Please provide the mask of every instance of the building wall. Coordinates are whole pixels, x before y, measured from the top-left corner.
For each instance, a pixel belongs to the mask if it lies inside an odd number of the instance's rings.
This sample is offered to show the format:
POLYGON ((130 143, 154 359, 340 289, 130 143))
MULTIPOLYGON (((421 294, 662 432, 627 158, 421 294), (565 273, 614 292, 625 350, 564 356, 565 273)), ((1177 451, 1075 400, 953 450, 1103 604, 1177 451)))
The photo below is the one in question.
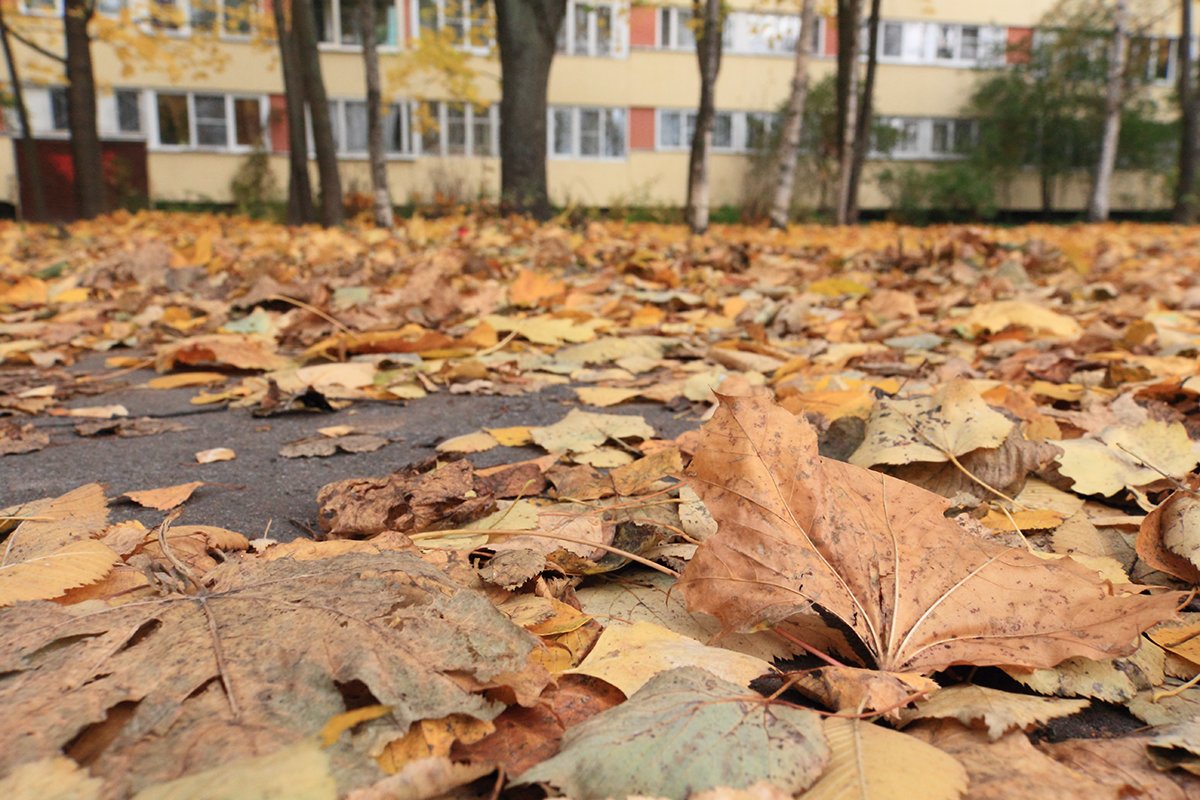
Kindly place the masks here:
MULTIPOLYGON (((694 51, 662 46, 664 15, 660 7, 617 3, 610 14, 612 55, 560 53, 549 77, 551 108, 603 109, 623 139, 619 154, 582 155, 585 111, 574 112, 573 153, 549 156, 548 173, 553 200, 563 205, 681 205, 686 185, 687 150, 665 142, 667 124, 695 107, 700 89, 694 51)), ((226 145, 177 147, 161 141, 155 110, 160 93, 191 92, 190 104, 209 94, 229 95, 226 115, 234 114, 233 96, 257 104, 280 188, 286 184, 286 138, 279 123, 282 83, 274 43, 257 39, 141 37, 152 44, 131 58, 129 44, 139 38, 133 22, 121 17, 120 48, 99 40, 92 49, 99 86, 102 135, 147 139, 151 198, 156 201, 229 202, 229 182, 250 153, 228 120, 226 145), (116 90, 138 94, 141 131, 120 131, 116 90), (191 63, 178 55, 191 46, 191 63)), ((903 23, 903 55, 881 60, 875 97, 876 111, 884 117, 919 119, 926 146, 933 119, 956 118, 983 68, 1002 66, 993 59, 939 60, 932 55, 940 24, 966 24, 976 29, 980 42, 1003 42, 1034 27, 1056 0, 883 0, 884 21, 903 23)), ((716 91, 718 108, 729 113, 737 150, 715 152, 712 162, 712 205, 739 204, 762 182, 745 148, 755 116, 775 111, 783 101, 792 75, 792 50, 753 27, 760 21, 796 26, 775 16, 751 17, 747 14, 797 14, 798 5, 756 0, 733 0, 735 48, 726 53, 716 91)), ((491 131, 471 129, 493 139, 484 156, 421 152, 418 112, 408 104, 419 99, 453 100, 435 78, 418 73, 403 86, 387 86, 388 101, 403 105, 409 133, 388 165, 394 201, 400 204, 440 196, 465 200, 497 195, 500 165, 495 157, 495 109, 491 131)), ((329 96, 336 101, 343 126, 352 126, 342 101, 361 101, 365 93, 361 55, 356 46, 330 45, 322 47, 321 61, 329 96)), ((53 86, 61 80, 45 59, 18 43, 16 50, 28 85, 35 130, 42 136, 66 136, 57 126, 53 86)), ((1118 175, 1113 208, 1154 208, 1167 202, 1162 183, 1139 175, 1118 175)), ((403 57, 423 0, 396 0, 396 45, 384 48, 383 76, 403 57)), ((836 41, 832 18, 821 19, 810 77, 814 84, 834 71, 836 41)), ((1164 37, 1174 33, 1177 0, 1141 0, 1136 12, 1164 37)), ((479 101, 495 104, 499 96, 499 71, 495 58, 472 57, 479 101)), ((1040 205, 1035 176, 1021 175, 1001 198, 1006 207, 1036 210, 1040 205)), ((57 19, 17 17, 16 26, 54 49, 60 48, 57 19)), ((370 184, 364 154, 345 153, 342 162, 344 186, 364 190, 370 184)), ((0 199, 13 202, 16 196, 12 147, 0 147, 0 199)), ((863 208, 881 208, 889 202, 872 180, 886 164, 874 161, 867 169, 862 194, 863 208)), ((1061 208, 1083 208, 1086 200, 1085 176, 1059 190, 1061 208)), ((906 161, 927 162, 933 155, 923 150, 905 157, 906 161)), ((1153 89, 1164 101, 1172 91, 1168 80, 1153 89)), ((445 133, 453 107, 442 107, 439 119, 445 133)), ((588 50, 592 43, 572 38, 568 49, 588 50)), ((667 13, 678 37, 685 36, 678 19, 667 13)), ((605 7, 603 0, 592 0, 586 8, 605 7)), ((188 111, 198 126, 198 105, 188 111)))

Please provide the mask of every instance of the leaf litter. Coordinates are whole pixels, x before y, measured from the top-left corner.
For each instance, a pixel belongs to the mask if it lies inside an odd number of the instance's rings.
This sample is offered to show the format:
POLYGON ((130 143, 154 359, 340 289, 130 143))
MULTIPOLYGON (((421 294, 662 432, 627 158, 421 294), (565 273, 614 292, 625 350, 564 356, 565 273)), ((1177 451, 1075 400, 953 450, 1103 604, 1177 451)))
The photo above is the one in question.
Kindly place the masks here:
MULTIPOLYGON (((199 524, 109 524, 101 486, 0 511, 0 599, 8 636, 0 690, 21 713, 3 757, 18 786, 58 780, 86 796, 191 797, 217 785, 311 797, 423 796, 511 787, 515 776, 579 796, 805 792, 806 797, 1011 796, 1060 785, 1065 796, 1114 794, 1123 780, 1154 797, 1193 794, 1197 694, 1188 589, 1196 583, 1194 499, 1198 433, 1196 241, 1186 228, 1098 227, 797 229, 785 235, 732 227, 701 238, 656 225, 533 225, 465 217, 408 220, 394 235, 355 224, 339 231, 291 230, 249 221, 150 213, 74 225, 63 235, 0 228, 0 415, 0 457, 14 464, 72 433, 41 425, 47 415, 75 418, 75 435, 149 436, 181 428, 99 399, 106 382, 62 370, 87 353, 106 353, 112 377, 154 365, 147 388, 196 391, 192 403, 250 410, 255 416, 337 412, 361 402, 407 403, 440 393, 514 396, 566 385, 580 403, 555 424, 494 427, 473 419, 437 447, 439 457, 383 476, 335 480, 318 497, 321 542, 281 544, 199 524), (1123 705, 1157 729, 1096 744, 1032 741, 1054 726, 1085 718, 1087 697, 1123 705), (624 404, 652 402, 707 427, 668 440, 624 404), (757 721, 755 742, 738 738, 747 720, 757 721), (639 757, 674 769, 636 769, 639 757), (492 456, 486 469, 460 456, 492 456)), ((392 441, 353 426, 325 424, 283 448, 285 458, 366 452, 392 441)), ((186 501, 187 484, 132 496, 164 512, 186 501)), ((232 449, 211 448, 198 461, 234 458, 232 449)))

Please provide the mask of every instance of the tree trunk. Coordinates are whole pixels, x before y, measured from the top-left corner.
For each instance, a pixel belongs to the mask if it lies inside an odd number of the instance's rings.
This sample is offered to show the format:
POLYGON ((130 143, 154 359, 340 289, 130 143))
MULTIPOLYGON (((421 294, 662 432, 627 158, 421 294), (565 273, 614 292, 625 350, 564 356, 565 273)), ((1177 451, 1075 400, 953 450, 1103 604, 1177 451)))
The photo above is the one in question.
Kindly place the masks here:
MULTIPOLYGON (((41 178, 40 163, 37 156, 34 134, 24 98, 23 89, 17 64, 13 55, 7 22, 0 6, 0 41, 2 45, 12 87, 13 99, 21 126, 20 147, 24 176, 28 182, 30 195, 32 202, 32 218, 45 222, 46 216, 45 193, 41 178)), ((21 208, 22 216, 26 218, 30 217, 30 210, 21 208)))
POLYGON ((1174 216, 1176 221, 1186 224, 1194 224, 1197 219, 1197 169, 1200 156, 1200 108, 1197 104, 1193 55, 1191 43, 1193 33, 1192 0, 1181 0, 1181 28, 1178 46, 1178 92, 1181 111, 1181 131, 1178 181, 1176 186, 1174 216))
POLYGON ((293 16, 292 32, 300 63, 304 94, 309 110, 313 134, 320 184, 320 221, 327 228, 344 223, 344 210, 337 158, 337 150, 326 92, 321 71, 313 6, 311 2, 296 2, 292 4, 293 16))
POLYGON ((713 126, 715 115, 715 86, 721 62, 723 20, 720 0, 693 0, 693 19, 700 18, 702 22, 696 36, 696 48, 699 65, 701 90, 690 154, 687 193, 686 218, 693 233, 702 233, 708 229, 710 212, 710 200, 708 168, 713 126))
POLYGON ((375 36, 376 19, 375 0, 360 0, 360 26, 363 38, 363 54, 365 74, 368 133, 368 153, 374 201, 374 218, 377 226, 390 229, 394 226, 392 201, 388 184, 382 109, 382 93, 377 43, 375 36))
POLYGON ((549 72, 556 49, 556 39, 566 13, 566 0, 495 0, 496 25, 502 77, 500 118, 501 192, 501 212, 507 214, 528 214, 539 220, 549 219, 551 212, 547 181, 547 99, 549 72))
POLYGON ((881 0, 872 0, 868 20, 868 49, 867 64, 861 99, 857 114, 848 203, 848 221, 853 224, 859 220, 859 191, 864 163, 869 150, 871 127, 873 120, 873 96, 878 62, 877 58, 881 0))
POLYGON ((811 52, 811 42, 810 35, 816 22, 815 9, 815 0, 803 0, 801 15, 801 29, 796 44, 793 75, 789 97, 781 127, 781 134, 776 154, 775 169, 778 176, 769 218, 771 227, 784 229, 789 222, 803 128, 803 121, 809 86, 808 69, 811 52))
POLYGON ((1120 130, 1127 37, 1127 11, 1126 0, 1116 0, 1114 11, 1114 28, 1109 51, 1104 125, 1100 156, 1097 165, 1087 215, 1088 222, 1101 222, 1109 219, 1111 180, 1115 165, 1120 130))
POLYGON ((861 0, 838 0, 837 9, 838 41, 837 71, 838 117, 837 124, 839 148, 838 155, 839 166, 835 218, 836 223, 840 225, 848 224, 849 220, 853 158, 854 154, 858 99, 858 72, 859 34, 861 14, 861 0))
POLYGON ((86 0, 66 0, 63 15, 66 65, 68 126, 74 173, 74 184, 79 213, 82 218, 91 219, 104 212, 105 208, 102 152, 97 127, 96 90, 90 47, 90 36, 87 29, 93 12, 92 4, 86 0))
POLYGON ((284 86, 289 150, 288 223, 294 225, 311 223, 317 220, 312 200, 312 190, 308 166, 308 143, 304 110, 304 93, 294 36, 288 22, 283 0, 277 0, 273 6, 284 86))

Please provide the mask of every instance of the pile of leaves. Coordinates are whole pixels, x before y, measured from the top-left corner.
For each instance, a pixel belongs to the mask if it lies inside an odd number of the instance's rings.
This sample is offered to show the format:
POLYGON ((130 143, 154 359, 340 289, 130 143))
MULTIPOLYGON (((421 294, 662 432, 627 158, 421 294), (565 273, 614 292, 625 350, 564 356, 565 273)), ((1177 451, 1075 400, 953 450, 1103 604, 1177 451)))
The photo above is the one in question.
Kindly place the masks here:
MULTIPOLYGON (((0 695, 16 722, 0 734, 0 787, 34 796, 167 798, 217 795, 374 798, 519 791, 530 785, 580 798, 617 796, 896 797, 1188 797, 1200 790, 1200 653, 1193 590, 1200 581, 1200 425, 1198 232, 1155 226, 987 229, 722 229, 699 239, 662 226, 594 224, 584 229, 462 218, 411 221, 395 234, 364 228, 292 231, 242 220, 146 214, 58 230, 0 230, 0 451, 11 464, 43 445, 38 416, 80 412, 61 405, 147 363, 164 373, 151 386, 198 386, 196 401, 277 413, 371 401, 409 402, 434 393, 516 394, 569 385, 581 404, 552 425, 478 429, 440 443, 438 456, 382 477, 348 477, 320 491, 319 541, 278 542, 174 520, 199 482, 128 497, 165 515, 157 528, 111 522, 100 485, 2 511, 0 695), (671 440, 620 404, 655 401, 705 423, 671 440), (479 469, 467 455, 515 447, 511 461, 479 469), (1125 721, 1108 737, 1087 721, 1101 708, 1125 721), (108 351, 108 373, 80 374, 75 362, 108 351)), ((329 426, 297 456, 374 446, 350 426, 329 426)), ((155 427, 94 406, 104 424, 155 427)))

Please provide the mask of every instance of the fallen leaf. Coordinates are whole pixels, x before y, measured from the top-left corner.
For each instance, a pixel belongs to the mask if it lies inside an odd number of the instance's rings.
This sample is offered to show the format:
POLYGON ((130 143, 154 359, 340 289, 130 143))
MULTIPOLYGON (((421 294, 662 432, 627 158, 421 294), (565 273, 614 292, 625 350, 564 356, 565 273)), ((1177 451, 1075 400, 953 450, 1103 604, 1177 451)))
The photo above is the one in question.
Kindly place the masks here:
POLYGON ((619 495, 628 496, 638 494, 644 491, 654 483, 664 478, 678 475, 683 469, 681 454, 678 448, 672 446, 659 450, 648 456, 613 470, 610 474, 614 487, 619 495))
POLYGON ((1180 768, 1194 775, 1200 775, 1200 722, 1194 719, 1190 721, 1157 728, 1151 734, 1147 742, 1147 748, 1150 759, 1160 769, 1180 768))
POLYGON ((1005 440, 1014 426, 1012 421, 986 404, 975 387, 967 380, 956 380, 942 386, 932 395, 913 397, 901 400, 879 400, 868 419, 865 440, 850 458, 850 463, 864 468, 881 464, 898 465, 916 462, 946 462, 952 456, 960 456, 974 450, 998 448, 1005 440))
POLYGON ((772 671, 771 664, 761 659, 731 650, 709 646, 650 622, 639 621, 631 624, 607 628, 583 662, 570 672, 595 677, 614 685, 628 696, 632 696, 656 675, 680 667, 700 667, 724 681, 746 687, 753 680, 772 671))
POLYGON ((478 431, 473 433, 446 439, 437 445, 438 452, 459 453, 474 453, 483 452, 499 446, 499 442, 487 431, 478 431))
POLYGON ((124 405, 118 404, 103 406, 78 407, 61 409, 52 409, 49 413, 54 416, 101 420, 108 420, 120 417, 129 417, 129 411, 124 405))
POLYGON ((613 414, 601 414, 572 409, 563 419, 553 425, 531 429, 532 441, 552 453, 585 454, 594 451, 609 441, 623 441, 627 439, 653 439, 654 431, 641 416, 632 416, 613 414))
POLYGON ((962 325, 973 328, 979 328, 990 333, 996 333, 1010 327, 1022 327, 1042 336, 1068 341, 1076 340, 1082 335, 1083 329, 1074 319, 1036 304, 1013 300, 977 304, 961 321, 962 325))
POLYGON ((172 594, 150 601, 97 610, 29 602, 4 611, 5 636, 0 661, 12 666, 0 679, 0 699, 10 711, 11 722, 0 734, 0 769, 57 752, 86 726, 102 721, 113 707, 127 707, 129 735, 107 741, 92 770, 115 796, 134 779, 141 783, 165 781, 225 764, 244 753, 248 736, 264 749, 279 749, 318 732, 328 719, 346 708, 337 686, 360 681, 379 702, 392 707, 388 720, 403 729, 420 719, 436 719, 459 713, 487 721, 503 708, 473 691, 514 679, 525 671, 534 638, 510 625, 485 597, 458 586, 412 552, 373 549, 312 560, 287 558, 233 560, 207 572, 201 594, 172 594), (166 714, 177 722, 148 741, 139 734, 166 714), (188 760, 142 757, 148 747, 193 754, 188 760))
POLYGON ((120 559, 114 551, 99 542, 84 540, 70 543, 53 552, 0 566, 0 607, 9 606, 21 601, 53 599, 65 594, 68 590, 96 582, 108 574, 120 559))
POLYGON ((829 765, 818 782, 805 793, 805 800, 907 800, 918 797, 924 800, 956 800, 964 794, 968 785, 967 772, 957 760, 938 749, 910 736, 880 727, 865 720, 830 717, 824 720, 823 728, 831 753, 829 765))
POLYGON ((974 685, 961 685, 943 689, 918 702, 915 710, 902 710, 901 715, 905 722, 926 718, 956 719, 967 727, 974 727, 978 723, 986 730, 990 740, 994 742, 1010 731, 1017 730, 1027 731, 1048 720, 1079 713, 1091 704, 1086 700, 1068 700, 1016 694, 974 685))
POLYGON ((315 741, 308 739, 266 755, 234 760, 206 770, 141 790, 132 800, 191 800, 202 797, 286 797, 290 800, 336 800, 338 793, 328 754, 315 741))
POLYGON ((151 389, 164 390, 198 386, 209 386, 225 382, 230 377, 224 373, 196 371, 198 372, 183 372, 167 375, 158 376, 147 381, 146 386, 151 389))
POLYGON ((64 756, 56 756, 22 764, 0 779, 0 791, 9 800, 99 800, 103 787, 102 781, 92 777, 74 761, 64 756))
POLYGON ((1102 431, 1098 437, 1064 440, 1055 443, 1062 452, 1058 459, 1059 473, 1073 481, 1072 489, 1079 494, 1111 496, 1125 489, 1145 486, 1166 476, 1178 478, 1190 472, 1200 461, 1200 444, 1192 442, 1184 426, 1177 422, 1169 423, 1148 419, 1135 426, 1113 426, 1102 431))
POLYGON ((121 438, 134 438, 188 430, 188 426, 178 421, 145 417, 129 419, 93 420, 77 423, 74 429, 79 436, 115 435, 121 438))
POLYGON ((370 434, 353 434, 334 437, 320 435, 287 443, 280 448, 279 455, 286 458, 317 457, 329 457, 339 452, 354 453, 373 452, 382 448, 390 443, 388 439, 370 434))
POLYGON ((180 365, 189 366, 226 366, 238 369, 260 371, 280 370, 288 366, 289 361, 275 352, 274 342, 264 337, 238 334, 208 334, 184 339, 157 348, 155 363, 158 372, 166 372, 180 365))
POLYGON ((10 520, 4 518, 4 513, 10 513, 21 520, 4 543, 4 552, 0 564, 20 562, 51 554, 68 544, 89 538, 107 525, 108 509, 103 487, 97 483, 91 483, 77 488, 59 497, 33 501, 0 513, 0 532, 9 527, 10 520))
POLYGON ((1078 772, 1089 776, 1117 793, 1119 798, 1136 797, 1151 800, 1187 800, 1200 792, 1200 780, 1184 772, 1176 771, 1164 773, 1154 767, 1146 757, 1146 740, 1142 737, 1127 737, 1115 739, 1071 739, 1059 742, 1041 742, 1036 746, 1046 755, 1078 772))
POLYGON ((1174 492, 1148 514, 1141 523, 1136 541, 1137 554, 1151 566, 1191 584, 1200 584, 1200 501, 1191 490, 1174 492))
POLYGON ((196 452, 195 457, 198 464, 206 464, 224 461, 229 461, 236 458, 236 454, 232 449, 226 448, 214 448, 196 452))
POLYGON ((952 720, 937 722, 929 722, 907 729, 915 741, 926 742, 953 757, 964 766, 970 781, 970 797, 982 800, 1008 800, 1014 798, 1053 797, 1079 800, 1118 799, 1116 794, 1084 772, 1080 772, 1054 760, 1035 749, 1023 733, 1013 732, 992 743, 984 732, 971 730, 952 720))
POLYGON ((830 757, 818 716, 811 711, 781 706, 771 707, 736 684, 723 681, 696 667, 684 667, 657 675, 621 705, 598 714, 567 731, 559 754, 520 774, 518 783, 548 782, 578 800, 596 800, 616 796, 645 795, 682 800, 691 793, 718 787, 743 788, 763 779, 794 795, 814 783, 830 757), (646 763, 656 764, 655 769, 645 769, 646 763))
POLYGON ((39 451, 48 445, 50 440, 49 434, 36 428, 32 424, 18 425, 0 419, 0 456, 22 454, 39 451))
POLYGON ((162 511, 168 511, 186 502, 198 488, 206 484, 202 481, 194 481, 187 483, 155 489, 126 492, 121 497, 141 506, 162 511))
POLYGON ((1136 587, 1116 588, 1070 558, 1044 562, 1024 549, 1006 548, 970 535, 944 515, 945 499, 883 475, 818 457, 813 429, 765 397, 723 397, 686 476, 721 525, 718 533, 703 543, 680 580, 689 606, 715 615, 731 630, 746 630, 787 621, 802 640, 815 635, 846 658, 860 659, 889 672, 932 672, 953 664, 1051 666, 1076 654, 1106 659, 1134 651, 1141 631, 1173 615, 1178 595, 1138 596, 1136 587), (814 609, 841 621, 834 629, 814 609), (850 645, 841 636, 850 631, 859 642, 850 645))

